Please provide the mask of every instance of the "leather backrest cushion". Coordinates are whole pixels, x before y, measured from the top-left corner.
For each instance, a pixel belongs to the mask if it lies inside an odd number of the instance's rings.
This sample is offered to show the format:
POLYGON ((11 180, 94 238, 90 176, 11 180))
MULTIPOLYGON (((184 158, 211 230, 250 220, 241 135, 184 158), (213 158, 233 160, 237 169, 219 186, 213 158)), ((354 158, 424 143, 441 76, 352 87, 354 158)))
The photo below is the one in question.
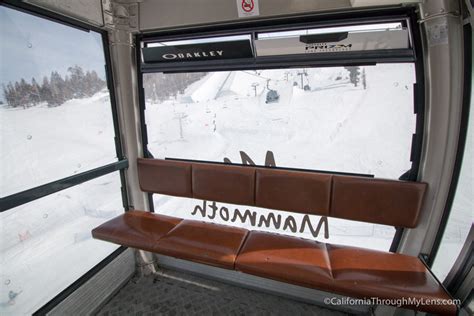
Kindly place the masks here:
POLYGON ((192 187, 194 198, 222 202, 247 205, 255 205, 255 168, 251 167, 234 166, 219 164, 211 164, 193 163, 192 168, 192 187))
POLYGON ((329 211, 331 190, 331 183, 332 175, 307 172, 292 171, 258 168, 256 171, 256 206, 261 207, 288 211, 312 214, 321 215, 329 215, 329 211))
POLYGON ((425 183, 375 179, 370 178, 339 176, 333 176, 333 189, 330 216, 353 220, 383 224, 400 227, 412 228, 416 227, 423 200, 424 193, 427 186, 425 183))
POLYGON ((423 200, 424 193, 427 187, 426 183, 344 176, 267 168, 258 168, 247 166, 237 166, 221 164, 196 163, 155 159, 138 159, 138 169, 141 191, 229 203, 262 207, 266 208, 334 217, 358 221, 410 228, 416 227, 423 200))
POLYGON ((144 159, 138 158, 138 171, 140 187, 142 191, 153 193, 157 193, 176 196, 188 197, 192 197, 191 164, 184 162, 155 159, 144 159))

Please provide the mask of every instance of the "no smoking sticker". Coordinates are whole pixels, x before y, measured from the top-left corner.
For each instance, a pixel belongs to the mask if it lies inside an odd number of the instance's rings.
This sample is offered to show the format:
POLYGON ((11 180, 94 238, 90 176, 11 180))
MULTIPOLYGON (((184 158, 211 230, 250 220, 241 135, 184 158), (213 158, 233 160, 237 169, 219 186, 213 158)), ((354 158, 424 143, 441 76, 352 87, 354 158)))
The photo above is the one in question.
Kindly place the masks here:
POLYGON ((258 0, 236 0, 237 5, 238 15, 240 18, 243 17, 247 17, 258 16, 259 14, 259 9, 258 0))

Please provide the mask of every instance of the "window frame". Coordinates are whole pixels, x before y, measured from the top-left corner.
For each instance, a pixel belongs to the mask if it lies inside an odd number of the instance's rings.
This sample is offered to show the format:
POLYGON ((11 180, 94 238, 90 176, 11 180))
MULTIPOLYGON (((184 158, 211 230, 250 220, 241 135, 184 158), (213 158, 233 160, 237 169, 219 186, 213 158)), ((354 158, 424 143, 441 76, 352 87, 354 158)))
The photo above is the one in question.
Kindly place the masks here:
MULTIPOLYGON (((128 159, 125 157, 122 145, 119 123, 118 110, 116 100, 115 88, 111 66, 111 57, 109 47, 109 40, 107 31, 74 19, 60 15, 54 13, 33 5, 19 1, 9 0, 4 0, 0 5, 15 10, 47 20, 53 23, 58 23, 87 32, 93 31, 97 33, 101 36, 104 56, 105 78, 110 97, 110 102, 112 118, 114 129, 114 139, 110 140, 114 142, 117 157, 117 161, 103 166, 92 169, 64 178, 9 195, 0 199, 0 212, 4 212, 13 208, 44 197, 71 187, 79 185, 102 176, 116 172, 120 174, 122 203, 125 212, 129 210, 128 194, 127 190, 125 172, 129 165, 128 159)), ((115 250, 76 280, 36 311, 33 315, 41 315, 46 314, 68 297, 77 289, 87 282, 117 257, 129 248, 121 246, 115 250)))
POLYGON ((45 10, 28 4, 11 1, 6 1, 0 5, 51 21, 53 23, 58 23, 87 32, 93 31, 100 34, 102 41, 105 65, 106 82, 110 97, 111 111, 114 130, 114 141, 117 158, 117 161, 100 167, 95 168, 22 191, 3 197, 0 202, 0 212, 4 212, 10 209, 46 196, 62 190, 85 182, 116 171, 120 172, 121 183, 122 187, 122 197, 124 209, 128 209, 128 201, 125 182, 125 174, 124 169, 128 168, 128 160, 124 155, 119 127, 118 112, 116 103, 112 72, 110 66, 111 62, 108 44, 108 36, 107 31, 61 16, 60 18, 45 10))
MULTIPOLYGON (((456 194, 464 158, 465 150, 467 141, 470 111, 474 110, 471 106, 472 92, 472 76, 473 66, 472 68, 473 58, 472 44, 473 38, 472 27, 470 23, 464 24, 464 56, 468 56, 465 59, 464 76, 463 93, 463 103, 462 108, 460 130, 454 167, 448 195, 439 227, 434 241, 429 254, 423 254, 428 266, 432 267, 437 257, 439 248, 446 230, 447 224, 450 217, 456 194)), ((442 283, 448 289, 453 290, 456 285, 457 280, 449 275, 457 272, 451 270, 446 278, 442 283)), ((474 129, 474 126, 469 127, 474 129)), ((469 237, 466 241, 468 243, 469 237)))
MULTIPOLYGON (((146 34, 135 34, 137 71, 137 79, 139 91, 140 121, 142 133, 142 144, 145 158, 154 158, 148 147, 148 135, 145 117, 146 108, 143 81, 143 74, 156 72, 171 73, 209 71, 219 71, 273 69, 297 67, 317 67, 371 65, 379 63, 409 62, 414 64, 416 82, 413 88, 413 111, 416 116, 416 126, 412 139, 410 159, 412 167, 406 173, 400 176, 399 180, 412 181, 417 181, 421 157, 424 130, 425 110, 425 80, 422 44, 422 38, 417 20, 416 7, 398 7, 378 10, 368 10, 361 12, 343 12, 323 15, 317 14, 310 14, 300 17, 273 19, 258 21, 240 21, 214 25, 208 25, 178 29, 167 30, 146 34), (412 54, 407 54, 406 50, 394 50, 367 52, 353 52, 336 55, 329 53, 321 58, 322 53, 311 56, 278 56, 260 57, 261 62, 249 61, 248 59, 210 62, 202 61, 174 63, 157 65, 145 65, 142 61, 142 48, 149 42, 156 42, 175 41, 220 36, 227 36, 251 34, 252 40, 251 45, 255 52, 254 42, 257 33, 323 27, 346 26, 373 23, 386 23, 395 21, 406 23, 412 48, 412 54)), ((405 229, 401 227, 395 227, 395 233, 389 251, 397 252, 405 229)), ((150 211, 154 212, 153 193, 148 193, 150 211)))

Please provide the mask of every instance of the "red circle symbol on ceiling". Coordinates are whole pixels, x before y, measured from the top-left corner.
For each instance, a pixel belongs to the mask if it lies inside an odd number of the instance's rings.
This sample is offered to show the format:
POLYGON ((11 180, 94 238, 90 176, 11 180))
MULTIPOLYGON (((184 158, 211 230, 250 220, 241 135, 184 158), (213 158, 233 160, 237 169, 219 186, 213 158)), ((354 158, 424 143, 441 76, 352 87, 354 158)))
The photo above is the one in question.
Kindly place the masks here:
POLYGON ((242 5, 241 3, 242 9, 246 12, 251 12, 254 8, 254 0, 242 0, 242 5))

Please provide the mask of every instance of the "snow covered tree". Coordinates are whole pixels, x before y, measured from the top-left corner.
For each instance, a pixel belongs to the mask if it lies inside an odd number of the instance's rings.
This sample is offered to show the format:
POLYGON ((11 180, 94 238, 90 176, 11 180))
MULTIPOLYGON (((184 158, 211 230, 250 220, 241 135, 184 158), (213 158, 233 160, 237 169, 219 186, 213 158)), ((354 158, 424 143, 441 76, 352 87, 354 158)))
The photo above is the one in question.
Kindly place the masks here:
POLYGON ((42 101, 41 99, 40 88, 38 84, 35 79, 36 78, 32 78, 31 90, 30 99, 33 105, 35 105, 41 102, 42 101))
POLYGON ((4 84, 3 87, 3 92, 4 98, 7 103, 10 107, 16 107, 15 90, 13 85, 10 81, 6 86, 4 84))
POLYGON ((40 90, 41 100, 45 102, 47 102, 48 106, 50 104, 52 104, 52 97, 53 99, 51 87, 49 82, 48 77, 45 76, 43 79, 42 86, 41 84, 40 90))
POLYGON ((187 87, 203 77, 208 73, 189 73, 167 74, 153 73, 155 74, 148 74, 143 77, 143 86, 145 91, 145 95, 154 102, 160 102, 168 99, 172 97, 176 98, 180 94, 184 93, 187 87))
POLYGON ((86 96, 85 87, 85 75, 83 70, 80 66, 76 65, 68 68, 69 78, 68 83, 68 87, 71 91, 74 98, 81 98, 85 96, 86 96))
POLYGON ((52 96, 51 102, 48 104, 52 106, 57 106, 62 104, 68 99, 69 93, 66 88, 66 83, 65 81, 57 71, 53 71, 50 77, 50 81, 52 96))
POLYGON ((14 83, 10 82, 6 85, 1 86, 5 100, 10 107, 15 107, 22 106, 25 108, 39 104, 41 102, 45 102, 50 106, 57 106, 62 104, 66 101, 75 98, 89 97, 101 90, 106 86, 106 82, 100 78, 95 71, 90 71, 84 72, 81 67, 76 65, 68 68, 69 75, 64 78, 56 71, 52 71, 50 77, 45 76, 40 86, 34 77, 31 79, 31 84, 22 78, 14 83))
POLYGON ((104 80, 100 79, 96 72, 97 71, 92 70, 91 72, 87 72, 85 78, 85 83, 88 88, 86 88, 87 91, 90 96, 98 92, 106 87, 106 83, 104 80))
POLYGON ((20 102, 24 109, 25 108, 29 107, 32 105, 31 98, 31 85, 29 84, 22 78, 20 81, 19 86, 19 88, 20 102))
POLYGON ((360 80, 360 67, 356 66, 348 66, 344 67, 349 73, 350 82, 354 84, 355 87, 357 87, 360 80))

